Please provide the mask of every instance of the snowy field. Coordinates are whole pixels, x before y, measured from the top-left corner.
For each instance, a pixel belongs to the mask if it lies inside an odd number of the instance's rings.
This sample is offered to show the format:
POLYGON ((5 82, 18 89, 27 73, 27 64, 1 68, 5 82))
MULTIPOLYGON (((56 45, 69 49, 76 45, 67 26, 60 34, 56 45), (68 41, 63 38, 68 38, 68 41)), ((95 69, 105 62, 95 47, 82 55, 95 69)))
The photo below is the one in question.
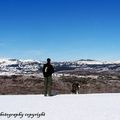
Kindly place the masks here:
POLYGON ((0 120, 120 120, 120 94, 116 94, 92 94, 68 95, 58 95, 50 97, 45 97, 42 95, 14 95, 10 96, 6 95, 4 96, 0 96, 0 120))

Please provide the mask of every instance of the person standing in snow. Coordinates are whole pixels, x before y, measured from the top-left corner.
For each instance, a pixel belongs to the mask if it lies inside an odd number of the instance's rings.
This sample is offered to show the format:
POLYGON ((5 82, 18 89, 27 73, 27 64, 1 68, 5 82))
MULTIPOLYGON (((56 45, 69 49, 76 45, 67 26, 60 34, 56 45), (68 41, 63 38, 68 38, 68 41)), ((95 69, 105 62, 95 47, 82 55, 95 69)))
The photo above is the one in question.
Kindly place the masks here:
POLYGON ((45 88, 44 92, 44 96, 48 96, 46 95, 51 96, 52 80, 52 74, 54 73, 54 69, 52 65, 51 64, 51 59, 49 58, 47 58, 47 63, 43 65, 43 69, 42 72, 43 70, 44 82, 45 87, 44 90, 45 88))

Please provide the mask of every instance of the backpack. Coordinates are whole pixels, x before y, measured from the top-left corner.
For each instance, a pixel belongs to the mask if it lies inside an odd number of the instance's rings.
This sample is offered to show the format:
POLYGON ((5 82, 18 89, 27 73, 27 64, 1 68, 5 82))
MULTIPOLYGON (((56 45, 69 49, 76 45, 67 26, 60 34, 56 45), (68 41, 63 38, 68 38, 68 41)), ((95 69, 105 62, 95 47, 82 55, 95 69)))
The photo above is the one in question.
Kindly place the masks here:
POLYGON ((45 77, 51 76, 54 71, 54 69, 52 65, 50 64, 45 64, 43 68, 43 73, 45 77))

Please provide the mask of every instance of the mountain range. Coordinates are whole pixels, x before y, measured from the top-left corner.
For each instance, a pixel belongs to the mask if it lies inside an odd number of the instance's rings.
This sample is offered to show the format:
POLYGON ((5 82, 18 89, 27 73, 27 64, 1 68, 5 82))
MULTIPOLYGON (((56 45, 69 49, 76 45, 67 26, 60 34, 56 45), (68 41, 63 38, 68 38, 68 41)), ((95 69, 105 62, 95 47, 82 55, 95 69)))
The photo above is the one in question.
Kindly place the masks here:
MULTIPOLYGON (((120 61, 111 61, 113 62, 105 61, 100 61, 88 59, 79 59, 81 60, 72 61, 56 62, 52 62, 53 65, 55 69, 55 72, 59 72, 72 71, 87 70, 92 71, 96 71, 100 72, 105 71, 116 72, 120 72, 120 61)), ((0 75, 5 75, 22 74, 28 74, 41 73, 42 71, 42 67, 45 62, 45 61, 30 60, 26 60, 10 59, 0 59, 0 75)))

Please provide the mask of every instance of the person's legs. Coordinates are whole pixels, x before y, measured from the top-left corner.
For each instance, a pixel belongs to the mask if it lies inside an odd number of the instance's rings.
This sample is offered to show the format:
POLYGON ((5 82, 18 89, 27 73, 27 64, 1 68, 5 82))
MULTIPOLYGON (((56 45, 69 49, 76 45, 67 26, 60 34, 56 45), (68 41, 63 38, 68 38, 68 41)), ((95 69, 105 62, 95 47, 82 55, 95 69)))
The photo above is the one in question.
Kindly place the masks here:
POLYGON ((52 94, 51 95, 52 85, 52 76, 49 76, 48 79, 48 95, 51 96, 52 94))
POLYGON ((48 92, 48 77, 45 77, 44 80, 44 96, 47 96, 48 92))

